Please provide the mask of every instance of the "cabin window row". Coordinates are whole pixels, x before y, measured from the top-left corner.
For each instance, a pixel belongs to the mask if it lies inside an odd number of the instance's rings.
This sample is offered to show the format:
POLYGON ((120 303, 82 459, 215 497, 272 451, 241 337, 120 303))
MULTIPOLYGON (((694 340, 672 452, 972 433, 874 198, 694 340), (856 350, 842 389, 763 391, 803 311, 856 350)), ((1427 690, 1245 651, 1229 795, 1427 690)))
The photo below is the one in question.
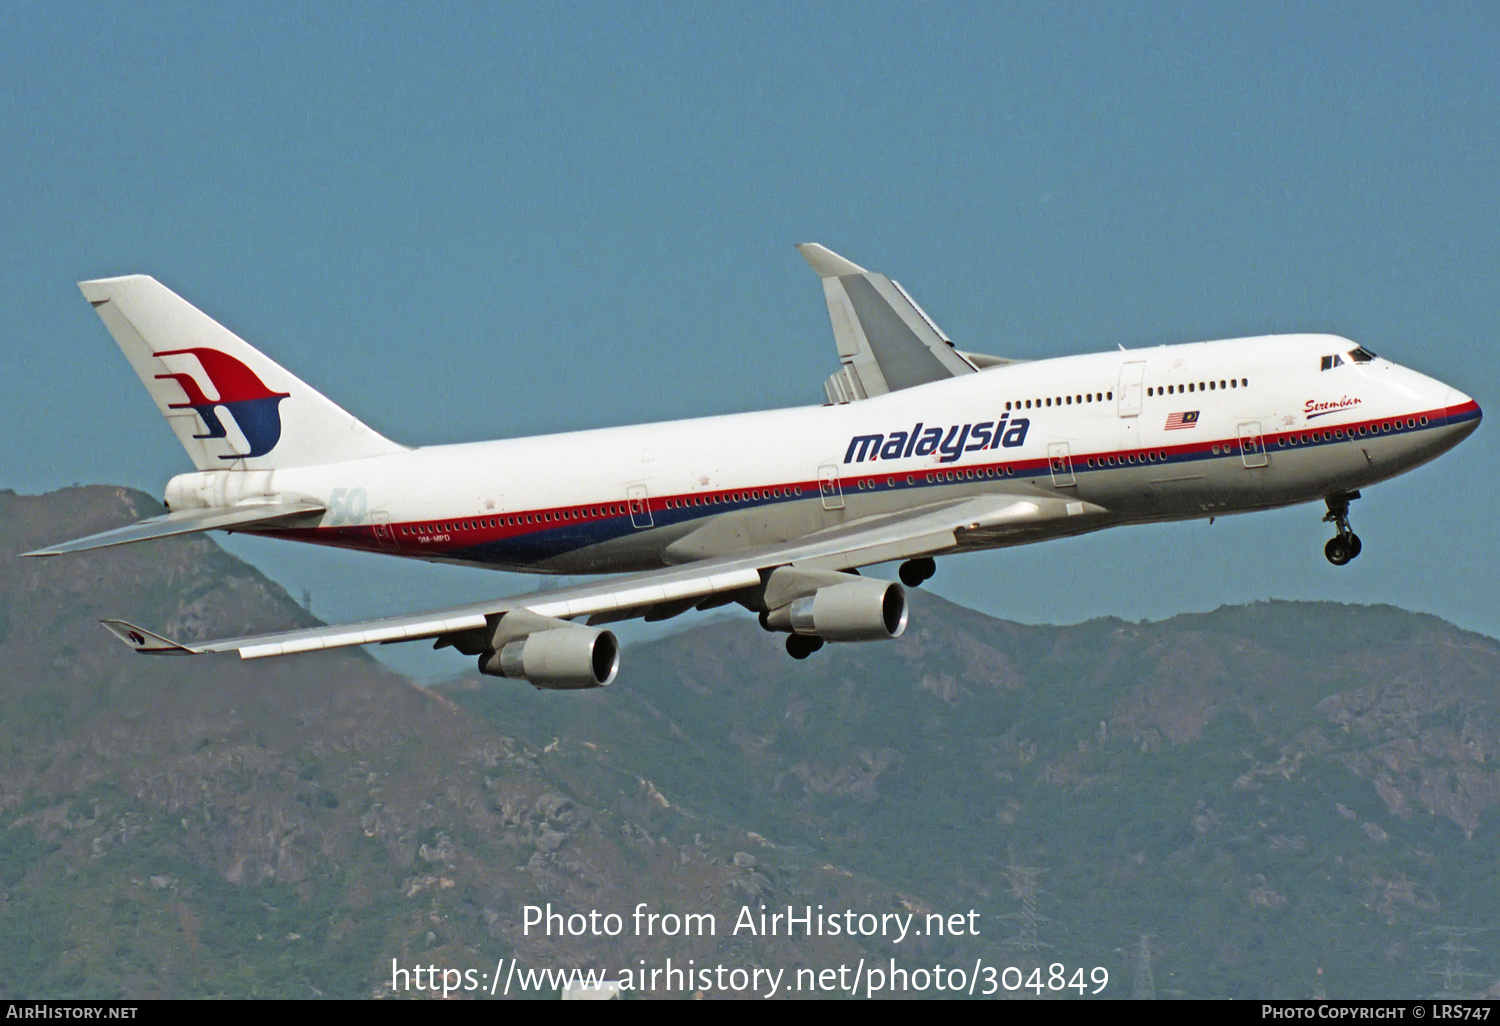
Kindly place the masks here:
MULTIPOLYGON (((401 534, 408 536, 414 536, 511 526, 568 521, 603 516, 621 516, 631 511, 627 506, 617 504, 602 507, 584 508, 543 513, 402 527, 401 534)), ((794 487, 750 491, 665 501, 666 508, 678 508, 774 498, 788 497, 801 494, 801 487, 794 487)))
POLYGON ((665 507, 670 509, 721 504, 737 503, 747 501, 758 501, 765 499, 800 496, 802 491, 799 485, 790 487, 700 496, 684 499, 669 499, 664 502, 665 507))
POLYGON ((1278 439, 1278 446, 1282 447, 1365 436, 1372 434, 1412 429, 1429 424, 1428 418, 1424 416, 1403 420, 1386 421, 1378 425, 1360 426, 1356 428, 1324 430, 1285 436, 1278 439))
POLYGON ((1100 468, 1161 462, 1167 461, 1168 455, 1165 450, 1103 457, 1087 458, 1086 465, 1091 468, 1100 468))
POLYGON ((1181 384, 1148 387, 1146 391, 1148 397, 1198 392, 1215 390, 1236 389, 1242 387, 1248 387, 1248 377, 1239 379, 1221 379, 1217 381, 1210 380, 1205 382, 1189 382, 1185 385, 1181 384))
POLYGON ((1091 393, 1063 396, 1021 400, 1007 401, 1005 407, 1006 411, 1069 405, 1082 405, 1087 403, 1102 402, 1114 399, 1112 391, 1091 393))
MULTIPOLYGON (((1000 478, 1014 475, 1014 467, 991 467, 952 470, 932 471, 905 475, 905 482, 908 486, 924 483, 952 482, 1000 478)), ((878 479, 859 479, 856 483, 858 490, 875 490, 882 486, 878 479)), ((896 477, 885 477, 884 487, 890 488, 896 486, 896 477)))
POLYGON ((583 519, 591 517, 623 515, 628 511, 624 505, 610 505, 601 507, 575 509, 544 513, 499 517, 402 527, 401 534, 409 536, 416 536, 472 530, 491 529, 500 527, 583 519))

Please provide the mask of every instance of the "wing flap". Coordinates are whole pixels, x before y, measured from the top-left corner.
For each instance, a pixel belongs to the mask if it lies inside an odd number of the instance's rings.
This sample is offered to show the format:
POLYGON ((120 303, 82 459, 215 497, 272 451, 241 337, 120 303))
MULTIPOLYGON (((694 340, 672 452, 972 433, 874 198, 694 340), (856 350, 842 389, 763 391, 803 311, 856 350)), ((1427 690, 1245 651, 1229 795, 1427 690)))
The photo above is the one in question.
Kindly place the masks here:
POLYGON ((44 557, 92 550, 189 533, 243 526, 326 511, 322 504, 310 502, 253 503, 238 506, 180 510, 108 531, 22 554, 26 557, 44 557))
POLYGON ((844 570, 951 549, 957 543, 953 530, 940 530, 916 536, 861 547, 838 553, 795 560, 794 565, 799 567, 834 570, 844 570))
POLYGON ((368 644, 416 640, 486 627, 487 619, 483 614, 473 613, 464 616, 410 617, 393 618, 362 624, 317 628, 228 642, 217 642, 202 646, 200 650, 210 652, 237 651, 244 660, 368 644))

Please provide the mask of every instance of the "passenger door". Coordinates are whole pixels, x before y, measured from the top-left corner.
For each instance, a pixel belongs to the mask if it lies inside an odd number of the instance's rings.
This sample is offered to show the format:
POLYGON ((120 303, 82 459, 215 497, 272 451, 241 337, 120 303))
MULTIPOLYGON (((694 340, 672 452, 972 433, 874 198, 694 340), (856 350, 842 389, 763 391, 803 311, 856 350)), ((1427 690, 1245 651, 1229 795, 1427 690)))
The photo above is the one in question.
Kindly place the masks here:
POLYGON ((398 547, 388 512, 381 510, 371 511, 370 518, 372 531, 381 549, 394 549, 398 547))
POLYGON ((1122 366, 1116 390, 1118 434, 1116 444, 1118 448, 1127 450, 1139 448, 1144 444, 1142 440, 1143 434, 1141 427, 1146 361, 1129 361, 1122 366))
POLYGON ((1248 469, 1262 468, 1268 466, 1268 456, 1265 449, 1260 422, 1239 423, 1238 432, 1243 466, 1248 469))
POLYGON ((627 501, 633 527, 639 529, 653 527, 653 520, 646 486, 641 484, 627 486, 627 501))
POLYGON ((1055 442, 1048 445, 1049 464, 1053 486, 1058 488, 1075 486, 1076 482, 1071 463, 1069 446, 1067 442, 1055 442))
POLYGON ((818 467, 819 479, 819 490, 823 508, 829 511, 844 509, 844 498, 842 494, 838 464, 825 464, 818 467))
POLYGON ((1144 388, 1144 378, 1146 367, 1146 361, 1131 361, 1122 366, 1117 390, 1118 414, 1121 418, 1137 417, 1141 414, 1144 388))

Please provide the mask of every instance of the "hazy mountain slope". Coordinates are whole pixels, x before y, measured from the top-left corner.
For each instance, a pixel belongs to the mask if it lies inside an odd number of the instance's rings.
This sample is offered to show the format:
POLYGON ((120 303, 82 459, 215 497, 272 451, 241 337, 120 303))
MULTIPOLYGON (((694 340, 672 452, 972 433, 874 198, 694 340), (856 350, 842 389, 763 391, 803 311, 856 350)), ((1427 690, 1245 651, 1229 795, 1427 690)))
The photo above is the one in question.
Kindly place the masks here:
MULTIPOLYGON (((630 958, 710 950, 712 942, 612 944, 520 937, 521 905, 532 902, 627 911, 639 900, 690 910, 734 909, 772 886, 732 833, 689 830, 642 782, 598 763, 582 765, 515 731, 496 731, 436 695, 413 688, 357 650, 280 660, 144 658, 129 652, 93 622, 100 615, 127 615, 152 628, 191 637, 311 622, 278 587, 202 538, 140 545, 76 558, 17 560, 13 553, 155 512, 148 498, 119 489, 86 487, 39 498, 0 494, 0 752, 0 994, 371 994, 386 988, 391 958, 486 971, 499 956, 522 955, 532 964, 620 965, 630 958)), ((854 951, 849 944, 793 944, 797 956, 854 951)), ((837 880, 833 893, 853 878, 813 868, 804 876, 837 880)))
MULTIPOLYGON (((1049 943, 1031 957, 1104 962, 1133 973, 1142 933, 1151 934, 1157 984, 1195 994, 1422 993, 1436 989, 1437 926, 1486 927, 1500 894, 1492 859, 1500 778, 1491 761, 1500 751, 1500 644, 1433 619, 1390 608, 1271 603, 1139 625, 1106 620, 1058 629, 999 622, 926 595, 915 599, 912 630, 894 645, 840 646, 796 664, 750 621, 713 624, 635 651, 618 687, 565 705, 487 688, 461 700, 499 721, 609 746, 620 768, 652 777, 670 799, 914 891, 940 906, 981 908, 996 940, 1049 943), (1029 869, 1037 869, 1036 921, 1020 918, 1029 869)), ((1496 963, 1482 950, 1468 959, 1488 975, 1465 986, 1482 988, 1494 980, 1496 963)))

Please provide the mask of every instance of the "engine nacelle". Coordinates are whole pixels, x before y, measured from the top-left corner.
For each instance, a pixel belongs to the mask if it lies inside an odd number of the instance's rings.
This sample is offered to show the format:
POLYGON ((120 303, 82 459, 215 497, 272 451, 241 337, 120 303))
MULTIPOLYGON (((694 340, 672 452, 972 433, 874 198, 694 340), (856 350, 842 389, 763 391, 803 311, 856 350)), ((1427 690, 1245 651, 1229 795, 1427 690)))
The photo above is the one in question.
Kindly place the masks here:
POLYGON ((605 686, 615 680, 619 667, 619 642, 611 631, 578 625, 540 630, 506 642, 497 650, 490 650, 480 656, 478 669, 485 674, 526 680, 539 689, 581 689, 605 686))
POLYGON ((902 586, 894 582, 874 580, 857 580, 849 583, 822 587, 815 592, 764 614, 762 622, 767 629, 814 636, 833 642, 887 640, 902 636, 908 621, 908 607, 902 586))

